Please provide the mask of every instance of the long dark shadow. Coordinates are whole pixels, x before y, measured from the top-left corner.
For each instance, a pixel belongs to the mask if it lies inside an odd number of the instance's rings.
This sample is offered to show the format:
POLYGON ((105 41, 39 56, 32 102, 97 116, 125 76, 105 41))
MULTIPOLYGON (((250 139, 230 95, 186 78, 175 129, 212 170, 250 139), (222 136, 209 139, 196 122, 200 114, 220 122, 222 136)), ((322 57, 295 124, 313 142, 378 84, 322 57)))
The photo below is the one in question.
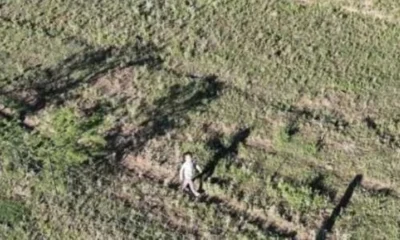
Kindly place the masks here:
POLYGON ((146 65, 152 68, 159 68, 163 60, 158 55, 160 49, 151 43, 139 43, 120 47, 97 48, 87 45, 84 50, 78 53, 74 54, 60 62, 57 65, 45 68, 39 65, 27 70, 22 74, 9 81, 5 80, 0 81, 9 83, 0 87, 0 97, 15 108, 18 112, 18 118, 23 119, 25 115, 36 112, 51 104, 55 104, 59 105, 68 100, 71 96, 70 92, 84 83, 90 83, 113 69, 134 66, 146 65))
POLYGON ((159 98, 150 104, 144 104, 139 108, 138 115, 146 117, 135 132, 124 133, 121 124, 117 126, 107 134, 106 138, 107 144, 105 150, 113 155, 111 160, 103 157, 97 161, 102 161, 104 166, 102 169, 109 169, 108 173, 116 172, 115 166, 118 167, 128 153, 135 155, 141 152, 148 142, 152 139, 163 136, 172 130, 187 126, 190 122, 189 114, 192 112, 201 112, 206 110, 208 104, 219 97, 224 86, 222 82, 218 81, 216 77, 207 78, 197 81, 191 81, 187 84, 176 84, 171 87, 165 96, 159 98))
MULTIPOLYGON (((218 136, 213 137, 207 144, 210 148, 216 150, 216 152, 210 161, 206 165, 202 173, 195 177, 196 179, 198 178, 206 180, 212 176, 221 159, 228 157, 233 158, 237 156, 238 152, 238 148, 239 144, 243 142, 247 139, 251 132, 251 128, 245 128, 238 131, 232 138, 231 144, 226 148, 221 141, 218 136)), ((228 168, 233 163, 230 161, 227 165, 228 168)))
POLYGON ((325 221, 324 222, 317 235, 317 240, 322 240, 326 239, 326 235, 328 232, 332 232, 333 227, 337 219, 340 215, 342 210, 346 208, 348 205, 354 192, 356 187, 360 185, 363 178, 363 174, 360 174, 355 176, 355 177, 350 183, 339 203, 340 204, 337 204, 329 218, 325 221))

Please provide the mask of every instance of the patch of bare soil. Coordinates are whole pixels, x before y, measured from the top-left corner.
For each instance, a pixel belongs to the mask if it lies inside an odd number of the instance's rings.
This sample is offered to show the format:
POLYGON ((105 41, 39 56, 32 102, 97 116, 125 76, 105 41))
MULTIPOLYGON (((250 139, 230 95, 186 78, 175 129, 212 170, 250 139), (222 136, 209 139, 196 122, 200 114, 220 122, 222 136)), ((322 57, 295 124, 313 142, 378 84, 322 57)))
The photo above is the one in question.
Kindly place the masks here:
POLYGON ((257 136, 253 136, 246 140, 246 145, 257 149, 262 150, 268 153, 275 154, 276 154, 276 151, 271 140, 257 136))
POLYGON ((172 171, 169 169, 151 161, 147 155, 138 155, 128 154, 122 162, 122 165, 129 170, 134 171, 141 177, 145 176, 148 178, 159 181, 161 183, 166 185, 177 180, 176 178, 178 174, 176 171, 172 171))
MULTIPOLYGON (((31 115, 27 115, 23 116, 22 124, 26 127, 30 129, 32 129, 36 127, 40 122, 37 116, 30 114, 31 115)), ((7 107, 1 104, 0 105, 0 117, 9 118, 17 118, 17 112, 13 109, 7 107)))
POLYGON ((1 104, 0 105, 0 112, 3 116, 7 117, 11 117, 17 113, 13 110, 14 109, 8 108, 5 106, 1 104))
POLYGON ((25 87, 26 88, 22 88, 16 87, 10 84, 5 86, 0 89, 0 93, 14 100, 22 103, 27 106, 32 107, 33 107, 39 104, 40 98, 38 91, 34 89, 25 87))
POLYGON ((357 143, 352 140, 348 139, 343 139, 343 137, 338 133, 332 132, 330 132, 325 135, 323 142, 324 140, 324 147, 326 151, 337 152, 342 152, 348 154, 358 154, 362 153, 363 148, 362 150, 361 148, 357 143))
POLYGON ((202 127, 204 133, 211 134, 209 135, 222 134, 220 133, 230 135, 238 129, 238 126, 236 124, 232 124, 216 123, 204 123, 202 127))
POLYGON ((344 10, 351 13, 359 14, 376 19, 382 20, 385 21, 392 23, 399 23, 399 19, 388 13, 372 9, 361 9, 351 6, 346 6, 342 8, 344 10))
POLYGON ((24 118, 23 122, 25 125, 31 127, 29 128, 34 128, 40 124, 40 121, 38 116, 34 115, 26 115, 24 118))
POLYGON ((369 178, 364 178, 362 182, 361 181, 361 186, 366 190, 372 193, 380 194, 395 197, 399 199, 400 195, 394 184, 380 181, 375 179, 369 178))
POLYGON ((327 110, 333 114, 343 117, 347 122, 351 123, 358 122, 362 122, 368 114, 375 115, 376 111, 374 107, 363 101, 356 96, 349 93, 341 92, 330 90, 326 90, 326 91, 313 98, 304 95, 299 99, 295 105, 298 109, 319 110, 327 110))
POLYGON ((100 91, 103 94, 110 97, 122 94, 126 95, 130 97, 135 97, 138 93, 137 89, 135 88, 133 84, 135 76, 135 72, 133 67, 126 67, 124 68, 120 68, 116 69, 109 73, 97 79, 94 85, 94 87, 100 91))

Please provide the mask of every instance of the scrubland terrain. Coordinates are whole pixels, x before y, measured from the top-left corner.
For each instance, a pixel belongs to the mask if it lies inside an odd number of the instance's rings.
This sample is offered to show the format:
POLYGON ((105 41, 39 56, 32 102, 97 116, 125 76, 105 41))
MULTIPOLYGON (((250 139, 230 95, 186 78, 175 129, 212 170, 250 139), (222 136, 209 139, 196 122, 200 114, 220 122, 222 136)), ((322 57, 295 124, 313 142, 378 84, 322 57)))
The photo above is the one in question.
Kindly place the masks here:
POLYGON ((399 99, 400 79, 400 2, 393 0, 303 0, 247 0, 129 1, 1 0, 0 9, 0 239, 400 239, 400 179, 400 103, 399 99), (196 200, 180 191, 177 176, 181 153, 192 151, 204 169, 203 196, 196 200))

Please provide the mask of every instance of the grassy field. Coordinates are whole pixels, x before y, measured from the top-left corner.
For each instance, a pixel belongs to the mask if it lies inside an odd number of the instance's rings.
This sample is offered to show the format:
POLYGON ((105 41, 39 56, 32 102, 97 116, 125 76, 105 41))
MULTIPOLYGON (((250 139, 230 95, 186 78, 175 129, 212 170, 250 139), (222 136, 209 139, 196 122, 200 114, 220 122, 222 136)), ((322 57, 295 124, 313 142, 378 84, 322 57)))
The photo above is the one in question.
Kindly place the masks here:
POLYGON ((400 239, 400 123, 399 78, 400 2, 393 0, 248 0, 131 1, 1 0, 0 8, 0 239, 400 239), (205 170, 203 186, 205 193, 199 200, 180 192, 177 176, 181 153, 191 150, 205 170))

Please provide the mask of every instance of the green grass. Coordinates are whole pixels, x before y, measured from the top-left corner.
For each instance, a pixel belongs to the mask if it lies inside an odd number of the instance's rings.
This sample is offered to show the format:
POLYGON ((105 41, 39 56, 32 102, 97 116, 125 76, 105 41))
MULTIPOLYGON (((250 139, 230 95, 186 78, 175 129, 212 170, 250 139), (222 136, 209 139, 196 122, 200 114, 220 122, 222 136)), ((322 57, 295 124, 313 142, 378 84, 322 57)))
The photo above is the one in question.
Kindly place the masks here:
POLYGON ((1 220, 0 218, 1 223, 13 225, 18 223, 18 222, 23 220, 24 212, 24 207, 19 204, 15 202, 9 201, 4 201, 2 200, 0 204, 1 220))
POLYGON ((399 184, 398 149, 400 145, 398 94, 399 84, 398 41, 400 34, 398 11, 400 4, 393 0, 369 1, 308 1, 306 5, 295 1, 211 1, 207 0, 167 2, 151 1, 18 1, 0 2, 0 107, 1 111, 0 152, 0 192, 5 199, 17 199, 30 213, 30 217, 19 219, 16 225, 1 224, 0 233, 12 239, 46 238, 61 239, 93 238, 180 239, 184 236, 210 239, 221 233, 226 239, 243 239, 288 238, 281 226, 293 224, 300 238, 312 238, 339 202, 349 183, 358 174, 363 174, 363 184, 355 190, 349 205, 336 221, 331 237, 355 239, 398 239, 399 184), (226 155, 219 160, 211 180, 203 185, 208 194, 224 201, 195 202, 161 181, 169 181, 179 167, 179 154, 185 151, 194 151, 201 165, 206 166, 221 149, 211 145, 217 138, 226 149, 232 143, 235 133, 248 126, 251 130, 249 138, 237 146, 238 156, 226 155), (130 173, 111 164, 125 154, 151 162, 150 175, 140 175, 140 168, 130 173), (260 214, 271 222, 276 220, 281 228, 274 229, 258 218, 260 214), (390 188, 392 193, 384 194, 381 188, 390 188), (27 126, 30 119, 36 119, 33 127, 27 126), (122 192, 125 199, 114 197, 122 192), (207 81, 192 76, 208 77, 207 81))

